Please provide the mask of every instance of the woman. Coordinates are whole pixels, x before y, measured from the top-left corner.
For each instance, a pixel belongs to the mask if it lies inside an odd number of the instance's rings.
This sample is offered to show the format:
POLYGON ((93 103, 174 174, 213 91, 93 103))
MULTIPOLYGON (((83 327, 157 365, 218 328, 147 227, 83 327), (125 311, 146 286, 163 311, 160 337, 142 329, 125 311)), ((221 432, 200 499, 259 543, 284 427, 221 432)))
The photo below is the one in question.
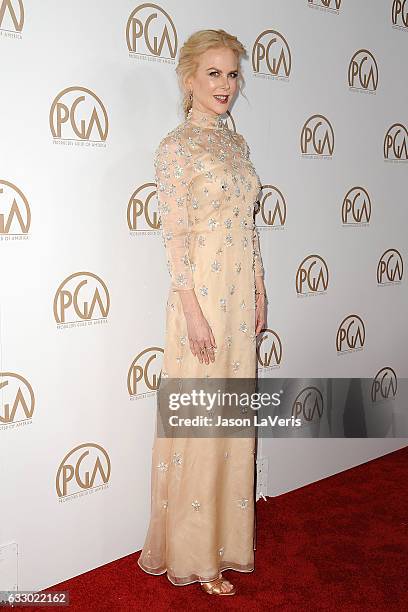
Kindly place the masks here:
MULTIPOLYGON (((258 235, 254 222, 254 206, 261 187, 259 179, 250 160, 248 147, 243 136, 228 128, 221 117, 231 106, 241 81, 240 58, 246 51, 241 43, 223 30, 203 30, 193 34, 181 48, 177 72, 184 97, 185 120, 165 136, 156 150, 155 164, 158 201, 171 284, 166 311, 166 333, 162 373, 162 378, 256 378, 256 337, 265 324, 265 291, 258 235)), ((210 594, 233 595, 237 589, 222 576, 222 570, 229 569, 245 572, 254 571, 255 527, 254 473, 255 438, 157 438, 157 431, 152 452, 151 515, 147 537, 137 564, 146 572, 156 575, 166 573, 169 580, 177 586, 199 581, 203 590, 210 594)))

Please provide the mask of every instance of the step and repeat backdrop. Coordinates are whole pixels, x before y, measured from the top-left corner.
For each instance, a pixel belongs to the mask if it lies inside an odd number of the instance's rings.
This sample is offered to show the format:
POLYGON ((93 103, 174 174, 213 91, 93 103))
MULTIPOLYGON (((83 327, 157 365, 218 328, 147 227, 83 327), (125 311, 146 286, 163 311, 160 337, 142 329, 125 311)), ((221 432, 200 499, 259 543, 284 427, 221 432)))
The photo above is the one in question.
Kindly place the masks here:
MULTIPOLYGON (((394 437, 395 449, 407 442, 395 439, 403 412, 398 402, 398 381, 407 376, 407 283, 408 89, 404 66, 408 48, 408 1, 399 0, 255 0, 249 4, 224 1, 139 3, 128 0, 72 0, 64 5, 50 0, 0 0, 0 263, 0 487, 2 520, 0 527, 0 589, 42 589, 141 549, 150 512, 150 472, 156 396, 163 352, 165 311, 169 280, 162 243, 153 171, 153 153, 162 137, 183 120, 175 69, 181 44, 195 30, 220 27, 237 36, 248 51, 242 63, 246 85, 225 119, 229 128, 244 134, 263 187, 256 216, 266 277, 269 319, 257 345, 259 377, 301 377, 303 386, 294 393, 298 413, 305 423, 328 422, 326 405, 309 383, 314 377, 367 377, 372 400, 380 402, 387 415, 377 439, 394 437)), ((262 440, 261 453, 266 457, 274 440, 262 440)), ((336 436, 345 435, 338 419, 336 436)), ((338 470, 344 469, 344 457, 339 455, 338 470)), ((289 459, 284 468, 289 476, 292 467, 289 459)), ((330 456, 338 440, 331 440, 330 456)))

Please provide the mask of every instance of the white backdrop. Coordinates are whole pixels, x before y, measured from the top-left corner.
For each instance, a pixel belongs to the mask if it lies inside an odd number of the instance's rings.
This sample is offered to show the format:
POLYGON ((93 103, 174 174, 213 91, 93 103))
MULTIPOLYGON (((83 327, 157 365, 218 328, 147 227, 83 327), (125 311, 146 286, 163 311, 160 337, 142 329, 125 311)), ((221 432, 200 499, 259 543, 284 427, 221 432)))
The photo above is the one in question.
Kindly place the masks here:
MULTIPOLYGON (((2 280, 0 286, 0 426, 1 460, 0 589, 42 589, 141 549, 150 512, 150 466, 156 389, 161 366, 166 298, 169 281, 157 217, 152 155, 161 137, 183 120, 175 72, 178 49, 189 34, 198 29, 223 28, 239 37, 250 57, 242 63, 247 86, 228 116, 228 125, 245 136, 264 189, 258 220, 269 302, 267 327, 259 351, 259 377, 365 376, 375 380, 385 367, 388 379, 407 377, 407 307, 406 258, 408 140, 407 85, 404 68, 408 47, 408 2, 385 0, 254 0, 251 4, 212 0, 139 5, 131 1, 72 0, 66 8, 50 0, 0 0, 0 63, 2 79, 0 102, 0 245, 2 280), (336 346, 336 338, 350 323, 348 336, 336 346)), ((257 491, 274 496, 406 445, 392 427, 379 439, 262 439, 258 459, 264 470, 257 491)))

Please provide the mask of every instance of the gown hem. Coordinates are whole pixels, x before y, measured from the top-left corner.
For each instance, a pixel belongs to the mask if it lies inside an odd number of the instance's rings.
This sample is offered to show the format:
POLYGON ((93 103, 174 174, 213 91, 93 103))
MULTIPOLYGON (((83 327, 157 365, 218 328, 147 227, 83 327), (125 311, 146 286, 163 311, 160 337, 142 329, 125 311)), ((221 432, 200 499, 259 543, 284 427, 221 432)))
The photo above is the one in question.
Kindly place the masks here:
MULTIPOLYGON (((166 574, 167 579, 175 586, 186 586, 194 583, 209 582, 218 578, 218 574, 212 578, 201 580, 198 577, 191 580, 188 578, 181 578, 179 582, 174 582, 169 575, 167 569, 154 571, 150 571, 140 563, 138 558, 137 562, 140 568, 147 573, 151 575, 157 575, 155 576, 166 574)), ((254 571, 255 568, 253 564, 250 568, 244 569, 242 565, 231 563, 226 563, 225 565, 221 564, 219 570, 221 572, 227 570, 232 570, 237 571, 243 573, 250 573, 254 571)))

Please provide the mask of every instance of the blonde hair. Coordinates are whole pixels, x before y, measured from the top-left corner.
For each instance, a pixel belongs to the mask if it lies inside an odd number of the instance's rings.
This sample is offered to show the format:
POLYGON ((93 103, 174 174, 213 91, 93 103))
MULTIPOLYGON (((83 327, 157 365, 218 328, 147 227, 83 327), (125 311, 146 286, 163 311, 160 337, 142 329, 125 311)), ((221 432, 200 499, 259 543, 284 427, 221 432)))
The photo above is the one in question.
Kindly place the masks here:
POLYGON ((239 72, 237 77, 239 90, 242 94, 242 88, 245 82, 240 69, 240 65, 241 57, 246 57, 246 50, 242 43, 234 36, 221 29, 216 30, 212 29, 198 31, 192 34, 185 42, 180 50, 178 64, 176 68, 180 88, 183 95, 182 106, 185 119, 192 105, 189 94, 185 89, 185 80, 194 75, 198 66, 198 57, 203 53, 212 48, 218 48, 223 46, 231 49, 237 56, 239 72))

